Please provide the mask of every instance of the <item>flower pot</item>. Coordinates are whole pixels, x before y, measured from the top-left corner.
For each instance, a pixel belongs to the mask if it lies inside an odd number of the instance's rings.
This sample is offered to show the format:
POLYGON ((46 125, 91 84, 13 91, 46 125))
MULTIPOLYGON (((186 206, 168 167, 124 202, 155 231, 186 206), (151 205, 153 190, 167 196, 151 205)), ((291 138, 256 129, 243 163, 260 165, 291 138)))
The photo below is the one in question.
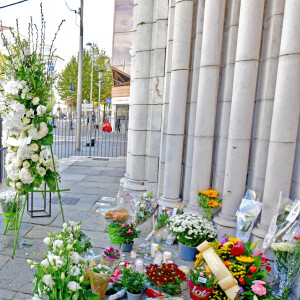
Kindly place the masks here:
POLYGON ((128 300, 140 300, 142 295, 142 291, 140 294, 135 294, 129 293, 127 290, 127 296, 128 300))
POLYGON ((126 252, 130 252, 131 251, 133 247, 133 243, 129 244, 124 243, 122 244, 123 248, 123 251, 126 252))
POLYGON ((91 288, 93 293, 100 296, 99 299, 104 299, 109 282, 112 275, 113 274, 101 274, 93 272, 90 272, 91 288))
POLYGON ((179 242, 179 248, 178 252, 179 256, 182 260, 189 261, 194 261, 195 259, 195 257, 198 253, 198 251, 196 247, 191 247, 184 245, 183 244, 179 242))
POLYGON ((114 244, 121 244, 122 242, 122 241, 118 234, 118 228, 119 230, 118 226, 114 225, 115 224, 111 224, 107 226, 108 232, 110 237, 110 241, 114 244))
POLYGON ((191 280, 189 280, 189 284, 190 294, 191 299, 196 300, 202 299, 203 300, 208 300, 212 292, 213 288, 207 288, 200 286, 195 285, 191 280))
POLYGON ((18 217, 17 213, 10 213, 2 212, 4 220, 5 226, 8 230, 13 230, 17 229, 18 225, 18 217))

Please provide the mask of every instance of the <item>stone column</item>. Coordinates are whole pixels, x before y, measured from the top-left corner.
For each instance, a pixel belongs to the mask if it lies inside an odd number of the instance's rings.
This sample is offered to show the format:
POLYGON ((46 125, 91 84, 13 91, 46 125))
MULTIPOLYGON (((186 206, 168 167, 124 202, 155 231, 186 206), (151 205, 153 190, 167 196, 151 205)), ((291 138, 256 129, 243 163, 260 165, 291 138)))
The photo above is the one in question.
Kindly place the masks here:
POLYGON ((193 58, 193 70, 191 82, 191 90, 189 107, 188 118, 187 138, 186 143, 186 151, 184 176, 183 195, 183 201, 189 201, 190 191, 190 185, 192 169, 193 161, 194 136, 195 126, 196 112, 197 102, 198 88, 199 78, 200 64, 202 43, 203 23, 204 14, 204 10, 205 0, 199 0, 198 3, 196 22, 196 33, 194 45, 193 58))
POLYGON ((166 154, 163 197, 161 197, 159 203, 164 206, 172 206, 180 201, 181 180, 184 132, 185 126, 185 118, 188 84, 188 80, 190 59, 191 43, 193 8, 193 0, 175 0, 174 34, 172 62, 172 67, 170 89, 170 101, 168 115, 166 154))
POLYGON ((224 183, 225 171, 226 157, 228 138, 230 115, 232 96, 236 51, 238 30, 240 7, 240 0, 229 0, 227 3, 227 10, 223 45, 221 77, 217 108, 216 134, 215 141, 215 148, 213 168, 212 187, 220 192, 220 196, 222 197, 224 183))
POLYGON ((147 153, 146 163, 147 185, 148 191, 153 191, 156 195, 158 180, 161 136, 162 118, 162 109, 164 85, 165 68, 166 60, 167 35, 168 23, 168 16, 169 4, 168 0, 154 0, 154 6, 152 47, 151 56, 150 79, 148 114, 148 120, 147 153))
POLYGON ((203 35, 199 80, 195 129, 192 173, 191 180, 190 197, 189 210, 193 210, 198 208, 197 201, 197 189, 204 190, 209 188, 211 180, 211 173, 214 138, 215 121, 217 105, 217 101, 219 82, 219 78, 222 44, 225 9, 225 1, 221 0, 211 0, 206 2, 204 14, 203 35))
POLYGON ((223 193, 223 202, 221 214, 215 218, 215 222, 220 225, 219 234, 222 234, 224 227, 232 228, 232 232, 228 232, 228 228, 226 233, 231 234, 235 232, 236 222, 235 214, 242 198, 245 192, 248 167, 249 154, 251 134, 256 88, 260 50, 263 17, 264 13, 264 1, 260 0, 242 0, 241 5, 239 23, 236 59, 234 75, 233 91, 227 152, 226 160, 225 177, 223 193))
POLYGON ((166 58, 164 80, 163 102, 162 105, 162 120, 161 133, 160 150, 159 148, 160 154, 159 165, 158 186, 158 190, 157 195, 161 195, 163 192, 164 173, 165 165, 166 138, 167 134, 167 125, 169 104, 170 90, 170 84, 172 65, 173 42, 174 28, 175 6, 175 0, 169 0, 168 26, 167 39, 166 58))
POLYGON ((299 32, 300 24, 300 1, 296 0, 286 0, 282 32, 277 78, 270 139, 263 199, 263 206, 260 224, 254 233, 256 236, 263 237, 270 223, 276 209, 280 191, 282 191, 284 197, 289 197, 294 163, 300 108, 300 36, 299 32))
POLYGON ((290 194, 290 198, 293 199, 300 199, 300 121, 299 119, 298 132, 297 143, 295 157, 293 171, 292 184, 290 194))
POLYGON ((258 83, 258 89, 256 98, 254 118, 255 121, 253 126, 251 147, 250 162, 248 174, 247 187, 263 194, 268 152, 273 109, 279 54, 283 20, 284 7, 285 1, 268 1, 265 9, 264 26, 260 65, 260 69, 258 83))
POLYGON ((135 20, 137 26, 135 35, 134 36, 135 57, 134 76, 134 84, 131 99, 132 103, 131 110, 131 122, 132 128, 130 138, 130 149, 131 153, 130 158, 130 179, 123 182, 124 189, 139 191, 146 190, 146 170, 145 166, 146 162, 146 148, 148 112, 149 90, 149 83, 151 59, 152 35, 153 9, 153 4, 154 0, 138 0, 136 19, 135 20))

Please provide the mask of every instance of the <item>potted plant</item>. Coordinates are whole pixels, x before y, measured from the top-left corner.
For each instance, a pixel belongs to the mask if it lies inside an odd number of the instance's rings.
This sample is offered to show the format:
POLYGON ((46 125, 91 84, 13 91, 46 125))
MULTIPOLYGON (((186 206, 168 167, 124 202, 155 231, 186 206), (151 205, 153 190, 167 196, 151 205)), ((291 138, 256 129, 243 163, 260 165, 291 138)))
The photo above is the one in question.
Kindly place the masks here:
POLYGON ((5 232, 8 230, 13 230, 17 228, 18 224, 18 212, 21 207, 22 203, 22 197, 20 197, 17 193, 10 190, 0 193, 0 199, 5 225, 5 232))
POLYGON ((128 300, 138 300, 140 299, 143 292, 143 290, 145 286, 146 276, 136 271, 130 266, 128 267, 123 269, 121 272, 122 275, 121 280, 123 287, 126 289, 127 293, 128 300))
POLYGON ((214 227, 213 223, 209 221, 205 218, 201 216, 190 214, 185 214, 180 215, 176 215, 170 218, 168 222, 168 226, 171 233, 177 237, 179 244, 179 257, 184 260, 189 261, 194 261, 195 257, 198 252, 199 251, 195 248, 199 245, 204 241, 212 241, 216 237, 217 233, 216 229, 214 227))
POLYGON ((189 286, 191 299, 196 300, 202 299, 203 300, 208 300, 213 289, 215 278, 215 277, 208 266, 203 258, 201 258, 198 262, 194 269, 190 271, 189 286))
POLYGON ((163 263, 161 266, 155 265, 157 264, 152 264, 148 267, 146 267, 146 274, 148 277, 151 284, 157 287, 159 291, 166 293, 172 296, 178 296, 181 292, 181 283, 187 280, 184 272, 180 270, 176 264, 167 264, 163 263))
POLYGON ((112 278, 113 270, 106 265, 96 264, 90 268, 90 276, 92 292, 100 296, 99 299, 104 299, 105 297, 106 292, 111 276, 112 278))
POLYGON ((198 203, 200 207, 205 218, 206 218, 211 221, 214 212, 215 214, 217 211, 222 205, 221 202, 223 201, 220 199, 218 199, 218 194, 220 193, 216 190, 209 189, 211 190, 203 191, 198 191, 198 203))
POLYGON ((102 265, 106 265, 113 269, 114 270, 118 267, 121 261, 121 255, 119 250, 112 247, 105 249, 103 256, 101 256, 101 263, 102 265))
POLYGON ((123 251, 125 252, 129 252, 132 250, 133 242, 134 239, 139 237, 140 233, 140 231, 136 229, 136 226, 132 223, 125 223, 123 224, 122 224, 119 230, 118 234, 122 241, 123 251))

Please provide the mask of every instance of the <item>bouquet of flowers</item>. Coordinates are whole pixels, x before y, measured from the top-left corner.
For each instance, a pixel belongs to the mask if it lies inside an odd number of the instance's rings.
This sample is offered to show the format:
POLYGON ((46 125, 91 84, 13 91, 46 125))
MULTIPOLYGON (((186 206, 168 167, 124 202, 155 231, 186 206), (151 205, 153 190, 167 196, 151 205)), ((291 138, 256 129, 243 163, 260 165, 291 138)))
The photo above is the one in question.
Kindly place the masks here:
POLYGON ((49 251, 45 256, 44 260, 39 263, 29 260, 28 261, 32 268, 36 268, 36 274, 34 275, 33 288, 34 299, 42 299, 46 298, 50 300, 63 299, 98 299, 97 296, 88 290, 90 283, 85 281, 84 272, 84 260, 75 249, 77 241, 72 233, 65 228, 60 234, 54 233, 45 238, 43 242, 49 246, 49 251))
POLYGON ((131 223, 126 223, 122 224, 118 232, 119 237, 122 239, 122 243, 127 244, 132 244, 134 239, 139 237, 139 236, 141 232, 138 230, 136 228, 135 224, 131 223))
POLYGON ((205 218, 201 216, 190 214, 185 214, 180 215, 176 215, 170 218, 168 222, 168 226, 171 233, 175 235, 180 243, 187 246, 193 247, 197 246, 206 240, 211 241, 216 237, 217 233, 216 229, 214 228, 213 223, 209 221, 205 218))
POLYGON ((121 261, 121 255, 119 250, 112 247, 105 249, 104 254, 101 258, 101 263, 102 265, 106 265, 112 268, 112 269, 116 269, 119 265, 121 261))
MULTIPOLYGON (((239 239, 235 238, 228 238, 228 236, 223 236, 222 242, 212 242, 210 244, 214 249, 233 276, 239 283, 240 289, 240 295, 238 299, 247 299, 251 300, 264 299, 272 299, 270 288, 266 283, 266 277, 271 268, 268 264, 268 260, 261 250, 253 251, 256 248, 257 242, 252 243, 250 242, 243 242, 239 239)), ((212 293, 209 299, 222 299, 226 300, 228 299, 225 293, 218 284, 216 281, 214 284, 212 293)), ((197 255, 197 260, 194 267, 196 267, 203 261, 203 257, 201 253, 197 255)))
POLYGON ((294 225, 290 229, 287 233, 288 239, 281 242, 277 242, 272 244, 272 249, 274 252, 276 257, 275 266, 275 278, 272 285, 272 292, 276 298, 286 300, 289 294, 291 285, 300 271, 300 222, 296 221, 294 225))
POLYGON ((203 191, 198 191, 198 203, 205 217, 206 218, 211 221, 214 210, 216 213, 216 209, 214 208, 219 208, 222 206, 221 201, 222 203, 222 199, 219 199, 217 198, 219 193, 217 190, 215 190, 209 189, 211 190, 203 191))
POLYGON ((138 225, 144 222, 155 213, 157 207, 157 203, 154 197, 153 196, 152 192, 145 194, 136 202, 135 207, 135 214, 134 223, 138 225))
POLYGON ((198 300, 199 298, 204 299, 209 299, 209 297, 213 289, 213 287, 215 283, 215 277, 208 266, 203 258, 202 259, 198 259, 197 263, 194 268, 194 269, 190 271, 189 285, 190 291, 190 295, 191 299, 193 299, 198 300))
POLYGON ((145 286, 146 276, 134 270, 131 266, 128 266, 121 270, 122 277, 121 275, 121 282, 126 291, 132 294, 141 294, 145 286))
POLYGON ((7 213, 16 213, 21 206, 22 204, 22 197, 19 197, 16 192, 12 191, 13 190, 10 190, 0 193, 0 200, 2 208, 2 212, 7 213))
POLYGON ((185 273, 180 270, 176 264, 163 264, 160 266, 151 264, 149 267, 146 267, 146 274, 148 277, 151 284, 157 287, 159 291, 166 293, 172 296, 176 296, 181 293, 181 289, 180 284, 187 280, 185 273))
POLYGON ((104 299, 107 288, 108 285, 111 277, 112 277, 113 271, 112 269, 105 265, 98 264, 96 264, 91 267, 90 272, 91 287, 93 292, 101 297, 100 298, 100 299, 104 299))
POLYGON ((161 228, 166 225, 170 217, 166 210, 162 210, 162 211, 159 215, 156 220, 156 223, 155 230, 157 230, 161 228))

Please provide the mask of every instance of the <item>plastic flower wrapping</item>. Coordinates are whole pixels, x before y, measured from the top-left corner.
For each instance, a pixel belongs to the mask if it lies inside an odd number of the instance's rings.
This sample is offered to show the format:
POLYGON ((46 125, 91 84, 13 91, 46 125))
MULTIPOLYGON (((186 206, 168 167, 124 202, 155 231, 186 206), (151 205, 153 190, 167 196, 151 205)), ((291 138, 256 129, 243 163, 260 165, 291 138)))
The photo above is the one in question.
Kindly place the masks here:
POLYGON ((70 222, 69 224, 62 229, 61 233, 55 233, 51 234, 42 241, 49 247, 49 251, 45 254, 44 258, 40 263, 29 260, 27 261, 31 266, 31 268, 36 270, 33 282, 33 299, 47 299, 51 300, 58 299, 98 299, 91 297, 95 296, 89 289, 90 284, 88 280, 86 280, 86 273, 85 260, 76 250, 76 246, 78 241, 75 235, 80 236, 81 230, 81 223, 70 222))
POLYGON ((2 207, 2 211, 6 213, 8 213, 13 212, 13 213, 17 212, 19 206, 20 208, 22 204, 22 197, 17 197, 17 193, 11 190, 9 190, 1 193, 0 194, 0 202, 2 207))
POLYGON ((200 207, 202 210, 204 216, 209 220, 211 220, 214 213, 216 213, 218 210, 222 205, 222 200, 218 198, 219 192, 216 190, 209 189, 211 190, 202 191, 198 191, 198 203, 200 207))
POLYGON ((236 237, 241 239, 241 240, 245 242, 249 241, 253 227, 261 211, 262 207, 262 203, 260 201, 259 203, 259 198, 256 192, 252 190, 247 190, 245 196, 242 200, 239 208, 236 214, 237 216, 237 226, 236 237))
MULTIPOLYGON (((239 299, 248 299, 252 300, 263 299, 272 299, 270 288, 266 283, 266 277, 271 268, 268 264, 268 260, 261 250, 253 251, 258 243, 242 242, 240 239, 226 236, 223 236, 221 242, 211 242, 210 244, 216 252, 235 279, 237 280, 240 288, 239 299)), ((207 265, 201 253, 196 256, 196 260, 194 268, 194 272, 201 271, 201 267, 206 266, 202 272, 203 276, 208 281, 210 269, 207 269, 207 265)), ((208 299, 228 299, 225 293, 218 284, 217 279, 213 283, 213 289, 208 299)))

